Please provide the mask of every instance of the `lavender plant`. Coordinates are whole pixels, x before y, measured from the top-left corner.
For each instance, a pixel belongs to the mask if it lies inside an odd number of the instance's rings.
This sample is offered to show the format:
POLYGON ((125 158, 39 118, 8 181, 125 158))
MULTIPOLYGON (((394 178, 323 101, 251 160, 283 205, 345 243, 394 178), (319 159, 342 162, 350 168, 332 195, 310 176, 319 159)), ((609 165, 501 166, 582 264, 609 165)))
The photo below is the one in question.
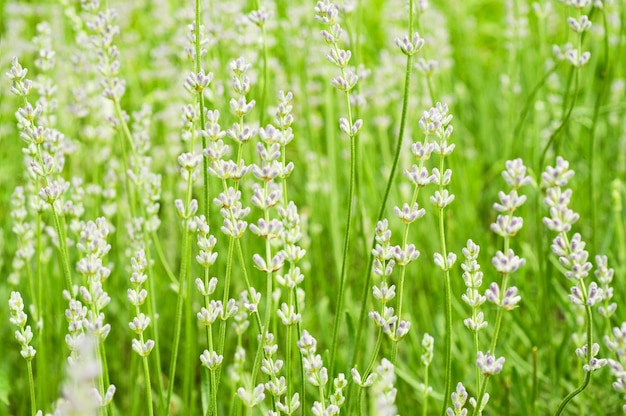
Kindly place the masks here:
POLYGON ((0 295, 9 300, 0 334, 5 359, 0 364, 0 414, 62 415, 221 414, 303 415, 430 414, 436 409, 446 415, 574 413, 608 415, 626 411, 625 311, 621 306, 626 245, 622 204, 626 171, 625 70, 620 59, 625 43, 626 10, 617 0, 509 1, 494 10, 475 0, 455 3, 400 1, 287 2, 283 0, 175 3, 164 0, 0 1, 0 62, 7 81, 0 90, 0 265, 0 295), (503 166, 507 190, 501 190, 498 169, 503 166), (463 253, 464 262, 457 267, 455 253, 463 253))

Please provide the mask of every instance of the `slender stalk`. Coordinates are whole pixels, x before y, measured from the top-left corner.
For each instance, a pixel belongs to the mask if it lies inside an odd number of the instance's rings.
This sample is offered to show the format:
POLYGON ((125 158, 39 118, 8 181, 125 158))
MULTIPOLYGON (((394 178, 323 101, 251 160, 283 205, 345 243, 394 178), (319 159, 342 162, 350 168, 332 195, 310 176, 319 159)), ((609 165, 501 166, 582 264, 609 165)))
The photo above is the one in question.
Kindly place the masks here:
POLYGON ((62 227, 60 216, 55 207, 54 204, 50 204, 54 220, 56 230, 59 242, 59 248, 61 256, 63 272, 65 279, 66 288, 70 293, 70 294, 74 295, 70 268, 69 258, 69 254, 67 246, 67 241, 65 232, 64 227, 62 227))
MULTIPOLYGON (((152 396, 152 392, 149 367, 148 358, 144 356, 142 360, 143 363, 144 377, 146 381, 146 398, 148 410, 148 416, 154 416, 152 396)), ((140 341, 143 345, 144 342, 142 334, 140 341)))
MULTIPOLYGON (((201 0, 195 0, 195 70, 197 74, 202 71, 201 60, 200 28, 201 22, 201 0)), ((203 154, 202 160, 203 160, 203 201, 202 208, 208 224, 209 222, 209 174, 208 169, 209 165, 209 161, 207 156, 203 154)), ((198 101, 200 112, 200 128, 204 130, 206 123, 206 114, 203 90, 198 93, 198 101)), ((207 148, 207 139, 205 135, 201 135, 202 145, 203 150, 207 148)))
MULTIPOLYGON (((495 350, 497 343, 501 327, 504 310, 501 306, 497 311, 496 318, 494 333, 490 347, 491 354, 495 354, 495 350)), ((507 291, 508 283, 509 274, 507 273, 502 276, 501 290, 503 294, 507 291)), ((505 236, 504 241, 504 249, 503 253, 507 254, 509 250, 510 242, 510 238, 505 236)), ((509 213, 509 217, 513 214, 509 213)))
POLYGON ((35 387, 34 382, 32 365, 32 361, 26 360, 27 366, 29 388, 30 400, 31 406, 31 413, 33 416, 37 413, 37 409, 35 393, 35 387))
MULTIPOLYGON (((350 243, 350 238, 352 227, 352 221, 353 203, 355 198, 357 157, 356 150, 356 134, 351 131, 349 135, 350 145, 350 174, 348 196, 348 205, 346 211, 347 221, 344 236, 342 263, 340 275, 339 290, 334 319, 332 341, 330 349, 330 355, 328 371, 331 378, 333 377, 335 364, 337 345, 337 340, 343 314, 343 304, 345 295, 346 277, 348 262, 348 254, 350 243)), ((347 111, 348 128, 351 130, 354 124, 350 99, 350 91, 345 91, 345 100, 347 111)), ((341 70, 342 78, 346 80, 346 71, 342 66, 341 70)), ((334 42, 333 46, 338 55, 339 47, 334 42)), ((330 388, 332 383, 328 383, 330 388)))
POLYGON ((550 136, 547 142, 542 151, 540 161, 540 167, 539 171, 542 171, 548 151, 556 141, 556 140, 561 134, 567 125, 570 119, 571 115, 576 103, 576 98, 578 94, 579 82, 579 67, 574 70, 574 90, 570 105, 565 112, 562 118, 561 122, 557 128, 550 136))
MULTIPOLYGON (((371 372, 374 365, 378 356, 378 354, 382 345, 383 337, 382 328, 379 328, 376 344, 371 357, 365 370, 361 376, 363 382, 365 381, 371 372)), ((359 388, 357 399, 358 413, 361 416, 363 407, 362 400, 363 388, 359 388)))
POLYGON ((265 26, 262 24, 261 29, 262 32, 261 37, 262 41, 263 61, 262 60, 263 74, 262 89, 259 106, 260 116, 260 126, 263 126, 265 118, 265 112, 267 92, 267 86, 269 78, 268 57, 268 50, 267 46, 265 26))
POLYGON ((158 236, 156 232, 152 232, 150 236, 156 250, 159 260, 171 282, 178 285, 178 280, 174 275, 168 263, 159 240, 158 236))
MULTIPOLYGON (((444 279, 445 315, 445 336, 444 340, 445 346, 445 378, 444 376, 445 386, 442 411, 442 415, 446 414, 447 403, 450 399, 450 395, 452 383, 452 357, 451 352, 452 314, 451 289, 450 275, 449 270, 446 269, 444 279)), ((439 211, 439 231, 442 247, 442 255, 445 263, 447 261, 447 255, 444 224, 444 211, 442 207, 439 211)))
POLYGON ((422 416, 427 416, 428 412, 428 396, 429 398, 428 391, 429 386, 428 373, 429 365, 425 365, 424 380, 424 392, 425 392, 422 416))
MULTIPOLYGON (((230 236, 229 240, 229 244, 226 267, 224 288, 223 297, 223 305, 226 305, 228 301, 233 259, 234 254, 235 238, 230 236)), ((217 347, 217 351, 218 355, 223 355, 225 344, 226 325, 226 321, 222 319, 220 323, 217 347)), ((221 371, 222 365, 217 370, 217 384, 216 388, 219 388, 219 384, 221 379, 221 371)))
MULTIPOLYGON (((155 295, 156 297, 156 292, 155 279, 151 277, 148 281, 150 293, 146 300, 149 317, 153 323, 152 336, 154 343, 153 353, 155 354, 155 360, 158 375, 157 379, 158 397, 160 407, 164 406, 164 402, 165 398, 164 393, 164 388, 162 378, 160 375, 161 363, 160 344, 159 340, 158 319, 155 306, 156 302, 155 295)), ((155 276, 149 250, 145 250, 146 259, 149 270, 150 276, 155 276)))
MULTIPOLYGON (((261 330, 262 334, 256 354, 252 374, 252 383, 255 384, 257 375, 260 366, 263 353, 263 347, 268 331, 272 314, 272 302, 273 280, 273 272, 268 269, 266 273, 266 288, 265 311, 265 315, 263 325, 261 330)), ((270 240, 266 237, 265 242, 265 259, 266 265, 270 266, 272 257, 270 240)), ((267 224, 270 220, 269 209, 264 209, 264 219, 267 224)), ((264 182, 264 197, 266 198, 268 194, 268 183, 264 182)))
MULTIPOLYGON (((586 371, 581 385, 576 389, 570 393, 564 398, 555 412, 555 416, 559 416, 571 400, 586 389, 590 381, 591 375, 591 371, 586 371)), ((591 360, 592 356, 592 322, 591 307, 587 305, 585 306, 586 318, 587 344, 587 355, 586 359, 588 364, 591 360)), ((583 293, 583 298, 586 299, 587 297, 585 286, 581 284, 580 286, 583 293)))
MULTIPOLYGON (((595 167, 596 163, 596 132, 601 105, 605 97, 610 81, 609 73, 611 73, 609 55, 609 30, 605 12, 603 8, 601 11, 603 20, 604 38, 603 46, 604 52, 604 61, 602 65, 603 70, 600 72, 601 82, 600 90, 596 98, 589 137, 589 154, 588 158, 589 180, 588 185, 591 204, 590 207, 592 222, 592 231, 599 230, 598 219, 598 210, 595 203, 597 196, 596 186, 598 173, 595 167)), ((598 232, 592 232, 591 246, 594 252, 597 246, 598 232)))
MULTIPOLYGON (((407 264, 401 267, 400 280, 398 288, 397 313, 398 320, 402 320, 402 318, 404 287, 407 264)), ((398 348, 399 340, 394 340, 392 347, 391 362, 394 366, 396 365, 398 348)), ((402 242, 402 249, 406 250, 408 240, 409 228, 410 224, 406 223, 404 228, 402 242)), ((417 200, 420 188, 417 185, 414 190, 410 205, 412 207, 417 200)))
POLYGON ((472 416, 474 416, 482 414, 480 410, 486 391, 489 378, 485 376, 479 390, 478 400, 475 407, 474 408, 472 414, 472 416))
MULTIPOLYGON (((383 219, 392 186, 394 181, 402 145, 408 111, 409 95, 412 67, 412 55, 407 55, 405 71, 404 86, 399 130, 396 140, 394 158, 385 189, 382 201, 377 216, 377 222, 383 219)), ((350 361, 352 367, 354 367, 357 357, 357 352, 362 340, 367 314, 367 305, 369 297, 372 276, 373 258, 371 252, 375 247, 376 242, 373 237, 368 257, 368 267, 361 297, 361 302, 359 318, 354 345, 350 361)), ((408 32, 410 36, 413 31, 413 0, 409 0, 409 25, 408 32)))
MULTIPOLYGON (((178 352, 182 325, 183 311, 183 302, 186 291, 186 287, 188 283, 186 277, 188 268, 187 264, 190 251, 190 236, 187 228, 188 220, 183 220, 183 248, 181 262, 180 275, 178 289, 173 343, 170 363, 169 380, 166 403, 166 414, 170 415, 172 397, 175 380, 178 352)), ((188 194, 190 197, 190 190, 191 186, 188 182, 188 194)))

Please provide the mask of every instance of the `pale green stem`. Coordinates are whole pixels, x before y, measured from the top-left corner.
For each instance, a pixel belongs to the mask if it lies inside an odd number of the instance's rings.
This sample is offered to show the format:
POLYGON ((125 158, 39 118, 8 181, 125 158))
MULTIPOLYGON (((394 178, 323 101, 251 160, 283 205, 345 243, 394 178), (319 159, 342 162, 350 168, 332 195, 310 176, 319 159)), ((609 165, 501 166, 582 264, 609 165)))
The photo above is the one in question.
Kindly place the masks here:
POLYGON ((26 361, 27 365, 28 379, 29 385, 29 389, 31 408, 31 413, 33 416, 37 413, 37 409, 35 393, 34 379, 33 375, 32 362, 29 360, 26 361))
MULTIPOLYGON (((202 69, 200 60, 201 60, 200 30, 201 20, 201 0, 196 0, 195 3, 195 59, 195 70, 198 74, 202 69)), ((209 164, 208 157, 203 154, 203 205, 202 203, 203 212, 208 224, 209 222, 209 175, 208 170, 209 164)), ((206 119, 204 97, 203 91, 198 93, 198 101, 200 112, 200 128, 205 129, 206 119)), ((206 149, 207 145, 207 138, 202 134, 202 149, 206 149)))
MULTIPOLYGON (((398 294, 398 308, 397 312, 398 324, 402 318, 403 303, 404 287, 407 264, 401 267, 399 287, 398 294)), ((392 347, 391 362, 394 366, 396 365, 398 349, 399 340, 394 340, 392 347)), ((406 250, 408 239, 409 230, 410 224, 405 224, 402 241, 402 246, 403 250, 406 250)), ((416 186, 413 193, 409 206, 412 207, 416 201, 419 193, 420 188, 416 186)))
MULTIPOLYGON (((333 379, 337 346, 337 340, 343 314, 343 305, 345 293, 347 266, 348 268, 348 255, 352 223, 353 201, 355 197, 356 177, 356 136, 350 133, 349 137, 350 143, 350 179, 348 195, 348 204, 346 212, 347 220, 344 237, 342 262, 337 303, 334 318, 332 342, 330 348, 330 358, 328 370, 329 378, 333 379)), ((350 101, 350 93, 346 90, 345 97, 347 112, 348 127, 352 128, 353 124, 352 111, 350 101)), ((346 75, 345 68, 341 68, 342 77, 345 79, 346 75)), ((338 51, 338 47, 336 43, 332 46, 338 51)))
MULTIPOLYGON (((399 131, 396 141, 394 158, 379 211, 377 217, 377 221, 381 221, 384 215, 391 188, 394 181, 402 145, 408 111, 408 106, 411 74, 412 70, 412 55, 407 55, 405 71, 404 87, 399 131)), ((351 367, 354 367, 357 357, 357 350, 361 344, 364 329, 367 315, 367 305, 371 288, 371 278, 373 262, 373 258, 371 252, 375 247, 376 242, 374 238, 372 240, 370 253, 368 257, 368 267, 361 297, 361 302, 359 319, 354 346, 350 359, 351 367)), ((409 22, 408 35, 411 36, 413 29, 413 0, 409 0, 409 22)), ((350 396, 346 400, 349 403, 350 396)))

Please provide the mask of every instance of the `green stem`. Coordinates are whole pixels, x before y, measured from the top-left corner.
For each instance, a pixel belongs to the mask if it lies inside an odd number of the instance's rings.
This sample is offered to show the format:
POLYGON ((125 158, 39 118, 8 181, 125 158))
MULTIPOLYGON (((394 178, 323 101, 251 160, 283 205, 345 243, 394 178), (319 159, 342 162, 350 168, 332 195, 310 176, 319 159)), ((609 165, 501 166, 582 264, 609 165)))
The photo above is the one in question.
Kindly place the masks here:
POLYGON ((260 126, 262 127, 264 123, 265 115, 265 111, 267 92, 267 86, 269 78, 268 57, 268 52, 265 28, 264 24, 261 28, 262 49, 263 53, 263 78, 262 89, 259 106, 260 116, 260 126))
MULTIPOLYGON (((494 333, 490 347, 491 354, 495 354, 495 350, 497 343, 498 339, 504 312, 504 308, 500 307, 497 311, 495 328, 494 333)), ((508 287, 509 273, 504 273, 502 277, 501 289, 501 293, 505 293, 508 287)), ((510 244, 510 238, 505 236, 504 241, 504 254, 508 255, 510 244)), ((508 216, 512 216, 511 212, 508 216)))
POLYGON ((608 84, 610 83, 609 52, 609 29, 604 9, 602 9, 604 36, 604 60, 600 74, 601 84, 599 93, 597 94, 589 137, 589 158, 588 156, 589 181, 590 209, 592 221, 592 231, 591 250, 596 251, 598 236, 597 230, 599 230, 598 219, 598 210, 595 202, 597 197, 596 186, 598 173, 595 167, 596 163, 595 159, 596 143, 596 132, 601 105, 608 89, 608 84))
MULTIPOLYGON (((230 283, 232 271, 233 254, 235 242, 235 237, 229 237, 229 244, 226 268, 223 298, 223 306, 227 305, 229 294, 230 283)), ((217 349, 218 355, 223 355, 225 345, 226 324, 226 320, 222 319, 219 326, 219 331, 217 349)), ((221 379, 221 370, 222 366, 219 366, 217 370, 217 383, 216 388, 219 388, 219 384, 221 379)))
POLYGON ((428 379, 428 373, 429 365, 425 365, 424 382, 424 393, 425 391, 424 399, 424 403, 423 407, 422 416, 426 416, 427 415, 428 405, 428 396, 429 398, 428 391, 429 382, 428 379))
POLYGON ((480 410, 485 393, 487 388, 488 380, 488 376, 485 376, 485 377, 481 386, 479 390, 478 400, 474 409, 471 416, 475 416, 483 414, 480 410))
POLYGON ((28 378, 29 384, 29 388, 31 407, 31 414, 34 416, 37 412, 34 381, 33 375, 32 362, 29 360, 26 361, 27 365, 28 378))
POLYGON ((170 364, 169 377, 168 375, 169 381, 166 404, 166 414, 169 415, 171 410, 171 403, 175 381, 176 369, 182 324, 183 310, 183 303, 187 282, 185 278, 187 267, 187 259, 189 255, 190 246, 189 239, 189 233, 187 229, 187 220, 183 220, 183 248, 179 284, 177 288, 178 290, 178 296, 177 300, 175 322, 173 343, 170 364))
MULTIPOLYGON (((337 345, 337 341, 339 330, 342 320, 346 281, 346 275, 348 263, 348 255, 352 223, 353 201, 355 197, 356 179, 356 168, 357 164, 356 155, 356 135, 351 132, 349 133, 350 147, 350 175, 348 197, 348 204, 346 212, 347 220, 344 236, 342 263, 340 275, 339 290, 334 319, 332 341, 330 349, 329 376, 332 380, 334 373, 337 345)), ((348 90, 345 93, 345 99, 347 110, 347 119, 350 130, 353 125, 353 119, 350 101, 350 94, 348 90)), ((341 68, 342 78, 346 78, 345 68, 341 68)), ((336 42, 333 47, 338 50, 336 42)), ((330 388, 332 383, 328 383, 330 388)))
MULTIPOLYGON (((269 328, 272 312, 272 301, 273 279, 273 274, 271 270, 267 270, 266 275, 266 288, 265 311, 265 316, 262 328, 262 333, 261 337, 255 358, 252 374, 252 384, 254 385, 256 382, 257 373, 259 369, 264 350, 263 347, 269 328)), ((272 257, 270 240, 266 237, 265 242, 265 261, 267 266, 270 266, 272 257)), ((267 224, 270 221, 269 214, 269 209, 264 209, 264 219, 267 224)), ((268 185, 266 181, 264 184, 264 197, 267 198, 268 192, 268 185)))
MULTIPOLYGON (((559 416, 571 400, 586 389, 590 381, 591 374, 591 370, 585 372, 585 375, 582 384, 576 389, 570 393, 563 399, 554 415, 559 416)), ((588 364, 592 358, 592 314, 590 306, 586 305, 585 308, 586 317, 587 347, 587 354, 586 358, 588 364)), ((586 300, 587 296, 585 287, 582 283, 580 287, 583 292, 583 299, 586 300)))
MULTIPOLYGON (((384 194, 377 217, 377 222, 383 219, 390 193, 392 185, 394 181, 400 154, 402 147, 402 143, 405 129, 408 110, 409 95, 412 66, 412 55, 407 55, 405 71, 404 87, 399 132, 396 141, 394 158, 387 182, 384 194)), ((350 361, 352 367, 354 367, 357 357, 357 353, 361 343, 367 315, 367 307, 370 291, 373 262, 373 256, 370 252, 375 248, 376 240, 372 238, 371 248, 368 256, 368 267, 361 297, 361 302, 359 320, 353 349, 350 361)), ((408 31, 410 37, 413 30, 413 0, 409 0, 409 10, 412 10, 409 14, 409 26, 408 31)))
MULTIPOLYGON (((148 409, 148 415, 153 416, 154 412, 153 410, 152 391, 151 386, 149 366, 148 361, 148 357, 143 357, 143 361, 144 377, 146 381, 146 398, 148 409)), ((143 339, 141 339, 142 345, 143 343, 143 339)))
POLYGON ((165 398, 162 377, 160 376, 161 366, 160 344, 159 340, 158 319, 155 306, 156 302, 155 296, 156 294, 156 290, 153 267, 149 250, 146 248, 145 253, 150 275, 151 277, 148 281, 150 293, 146 300, 149 316, 152 322, 153 322, 152 337, 155 344, 153 351, 155 358, 157 373, 158 374, 157 381, 159 406, 163 408, 165 398))
POLYGON ((157 234, 153 231, 151 234, 151 240, 153 243, 157 253, 157 255, 167 275, 172 283, 178 284, 178 280, 174 275, 166 259, 157 234))
POLYGON ((60 218, 58 213, 53 202, 53 204, 50 204, 54 219, 55 226, 59 242, 59 247, 61 256, 63 271, 65 279, 66 287, 70 294, 73 296, 75 295, 73 289, 70 267, 69 259, 69 255, 67 245, 67 241, 65 232, 61 224, 60 218))
MULTIPOLYGON (((195 0, 195 29, 196 33, 195 40, 195 69, 196 73, 201 72, 201 48, 200 41, 201 9, 200 0, 195 0)), ((208 157, 203 154, 203 212, 208 224, 209 222, 209 175, 208 170, 209 164, 208 157)), ((200 128, 205 129, 206 120, 204 94, 201 90, 198 94, 198 101, 200 112, 200 128)), ((202 134, 202 149, 207 149, 207 138, 202 134)))
MULTIPOLYGON (((445 270, 444 283, 445 311, 445 379, 445 387, 442 411, 442 415, 445 415, 446 411, 446 407, 450 396, 452 381, 452 365, 451 346, 452 342, 451 338, 452 332, 452 313, 451 290, 450 274, 448 270, 445 270)), ((439 231, 442 247, 442 256, 446 269, 448 268, 447 261, 447 255, 444 224, 444 212, 443 208, 440 208, 439 213, 439 231)))
MULTIPOLYGON (((382 345, 383 337, 382 328, 379 328, 376 344, 374 350, 367 366, 361 377, 362 382, 366 382, 365 381, 371 372, 379 352, 382 345)), ((359 416, 362 415, 363 405, 362 400, 363 390, 360 386, 357 395, 357 404, 358 412, 359 416)))

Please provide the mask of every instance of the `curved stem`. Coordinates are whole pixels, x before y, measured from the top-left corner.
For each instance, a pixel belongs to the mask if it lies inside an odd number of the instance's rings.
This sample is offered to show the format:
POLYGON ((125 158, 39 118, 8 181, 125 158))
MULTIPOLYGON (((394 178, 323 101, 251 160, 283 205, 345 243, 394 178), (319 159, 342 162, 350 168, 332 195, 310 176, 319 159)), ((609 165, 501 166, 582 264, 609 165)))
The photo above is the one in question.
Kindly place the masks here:
MULTIPOLYGON (((590 381, 591 375, 591 371, 586 371, 582 384, 576 389, 570 393, 563 399, 554 415, 559 416, 571 400, 586 389, 590 381)), ((587 353, 586 358, 588 364, 592 358, 592 319, 591 306, 585 306, 586 320, 587 344, 587 353)), ((580 284, 580 288, 585 292, 584 285, 580 284)), ((586 299, 587 297, 586 293, 583 293, 583 298, 586 299)))
POLYGON ((548 70, 537 84, 533 88, 528 96, 525 103, 520 115, 519 119, 513 131, 513 141, 517 142, 520 137, 521 129, 534 101, 534 99, 537 94, 548 79, 556 70, 558 66, 554 65, 548 70))
MULTIPOLYGON (((365 370, 361 376, 363 383, 367 378, 371 372, 381 347, 383 338, 382 328, 379 328, 376 344, 374 350, 367 366, 365 370)), ((359 386, 359 390, 357 396, 357 404, 358 414, 361 415, 362 413, 362 398, 363 388, 359 386)), ((347 409, 349 410, 349 406, 347 409)))
MULTIPOLYGON (((408 110, 409 93, 412 67, 412 55, 407 55, 405 71, 404 87, 399 131, 396 140, 394 158, 387 182, 384 194, 377 217, 377 222, 383 219, 390 193, 392 185, 394 181, 402 145, 408 110)), ((359 319, 354 346, 350 359, 351 367, 353 367, 356 361, 357 350, 361 342, 367 314, 367 304, 370 291, 373 262, 373 256, 371 252, 375 247, 376 241, 373 237, 368 257, 368 267, 362 293, 359 319)), ((413 29, 413 0, 409 0, 409 5, 409 28, 408 32, 410 36, 413 29)))

